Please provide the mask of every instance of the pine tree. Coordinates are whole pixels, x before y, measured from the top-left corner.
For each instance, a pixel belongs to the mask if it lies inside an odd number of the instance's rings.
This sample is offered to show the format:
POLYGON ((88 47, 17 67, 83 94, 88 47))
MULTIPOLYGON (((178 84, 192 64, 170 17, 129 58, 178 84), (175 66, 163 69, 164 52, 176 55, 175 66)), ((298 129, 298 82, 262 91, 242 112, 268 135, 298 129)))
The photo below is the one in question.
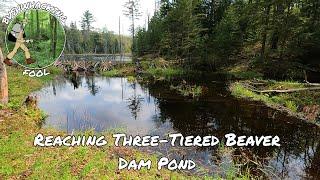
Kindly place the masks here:
POLYGON ((131 25, 130 29, 132 36, 133 46, 132 48, 134 52, 135 50, 135 21, 139 19, 141 16, 140 8, 140 4, 139 0, 128 0, 124 5, 125 9, 124 10, 124 15, 128 17, 131 21, 131 25))
POLYGON ((95 22, 93 14, 88 10, 86 10, 83 14, 81 22, 81 26, 82 30, 87 31, 88 31, 92 30, 93 26, 92 28, 92 23, 95 22))

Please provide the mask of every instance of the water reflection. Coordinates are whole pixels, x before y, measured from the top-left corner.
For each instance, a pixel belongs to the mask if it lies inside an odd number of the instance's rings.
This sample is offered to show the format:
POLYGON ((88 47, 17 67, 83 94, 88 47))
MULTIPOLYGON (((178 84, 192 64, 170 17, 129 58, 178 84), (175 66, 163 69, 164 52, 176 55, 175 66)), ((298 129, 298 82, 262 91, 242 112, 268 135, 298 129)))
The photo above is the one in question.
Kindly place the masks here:
POLYGON ((177 147, 173 148, 165 144, 155 148, 147 148, 146 151, 159 152, 171 158, 191 158, 198 164, 203 165, 205 172, 225 174, 223 167, 230 165, 230 161, 243 164, 248 157, 250 159, 253 167, 258 166, 253 161, 263 167, 268 174, 269 178, 320 179, 320 133, 319 128, 302 122, 297 119, 288 117, 283 114, 274 111, 260 104, 235 100, 227 95, 224 84, 218 84, 209 85, 209 93, 199 101, 193 101, 179 96, 171 92, 165 83, 145 84, 140 84, 136 82, 129 82, 124 78, 108 78, 89 76, 82 77, 76 74, 66 78, 62 77, 52 82, 51 86, 46 87, 37 93, 39 97, 39 106, 50 115, 46 122, 45 126, 67 131, 68 133, 92 128, 97 131, 101 131, 111 128, 125 128, 129 134, 151 134, 164 136, 168 133, 179 132, 185 135, 199 135, 203 136, 212 135, 222 138, 226 134, 231 132, 241 135, 278 135, 281 139, 282 146, 278 148, 237 148, 232 151, 220 153, 218 147, 202 148, 187 148, 177 147))

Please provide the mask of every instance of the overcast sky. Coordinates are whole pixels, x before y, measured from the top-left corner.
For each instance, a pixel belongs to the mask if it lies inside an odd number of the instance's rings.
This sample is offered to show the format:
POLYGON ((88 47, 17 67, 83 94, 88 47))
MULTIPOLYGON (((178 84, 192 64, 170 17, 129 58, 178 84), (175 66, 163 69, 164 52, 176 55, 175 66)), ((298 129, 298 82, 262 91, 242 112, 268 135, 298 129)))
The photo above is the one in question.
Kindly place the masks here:
MULTIPOLYGON (((130 23, 129 19, 123 15, 124 5, 127 0, 62 0, 39 0, 42 2, 46 2, 57 7, 64 12, 67 17, 67 24, 69 25, 71 21, 76 21, 79 29, 80 25, 79 22, 84 11, 88 10, 94 15, 96 22, 92 25, 96 28, 101 28, 106 27, 110 30, 115 32, 119 31, 118 23, 119 15, 121 18, 121 33, 123 34, 130 35, 129 31, 130 23)), ((152 17, 155 7, 155 0, 140 0, 140 4, 142 15, 143 15, 137 23, 138 26, 144 26, 147 18, 148 12, 152 17)), ((28 2, 34 0, 14 0, 19 3, 28 2)))

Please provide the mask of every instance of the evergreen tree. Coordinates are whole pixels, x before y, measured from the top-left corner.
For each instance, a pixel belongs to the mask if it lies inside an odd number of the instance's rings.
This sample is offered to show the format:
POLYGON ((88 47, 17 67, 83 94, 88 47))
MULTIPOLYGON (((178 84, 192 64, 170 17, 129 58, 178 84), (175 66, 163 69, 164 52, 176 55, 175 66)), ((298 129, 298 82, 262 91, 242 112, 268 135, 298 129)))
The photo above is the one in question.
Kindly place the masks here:
POLYGON ((139 0, 128 0, 124 5, 125 9, 124 11, 124 15, 128 17, 130 19, 131 23, 130 31, 131 31, 133 43, 133 51, 135 48, 135 21, 139 19, 141 15, 140 8, 140 4, 139 0))
POLYGON ((95 22, 93 14, 88 10, 86 10, 83 14, 81 22, 81 26, 82 30, 87 31, 88 31, 92 30, 93 26, 92 28, 92 23, 95 22))

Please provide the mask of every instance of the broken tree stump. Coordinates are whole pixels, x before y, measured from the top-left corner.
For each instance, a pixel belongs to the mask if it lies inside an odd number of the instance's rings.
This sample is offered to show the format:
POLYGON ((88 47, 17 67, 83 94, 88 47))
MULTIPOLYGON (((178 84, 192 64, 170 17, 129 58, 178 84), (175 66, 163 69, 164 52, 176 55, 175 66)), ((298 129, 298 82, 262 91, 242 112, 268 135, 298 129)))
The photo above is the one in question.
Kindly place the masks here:
POLYGON ((7 104, 9 99, 8 94, 8 86, 7 75, 6 68, 3 62, 4 58, 2 53, 2 49, 0 47, 0 103, 3 104, 7 104))

